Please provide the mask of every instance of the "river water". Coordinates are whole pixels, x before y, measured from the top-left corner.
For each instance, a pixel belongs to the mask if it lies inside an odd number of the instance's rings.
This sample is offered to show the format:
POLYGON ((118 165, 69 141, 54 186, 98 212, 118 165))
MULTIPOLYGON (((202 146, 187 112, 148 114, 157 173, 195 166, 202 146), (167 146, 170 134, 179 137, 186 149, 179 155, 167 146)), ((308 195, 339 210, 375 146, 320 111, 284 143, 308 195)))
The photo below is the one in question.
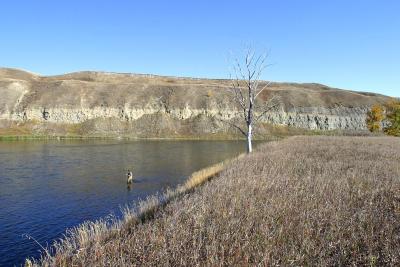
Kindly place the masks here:
POLYGON ((0 142, 0 266, 20 266, 26 257, 39 257, 40 245, 25 236, 30 236, 43 246, 52 244, 53 240, 62 237, 66 229, 76 226, 87 220, 96 220, 112 213, 119 216, 121 207, 167 188, 173 188, 184 181, 192 172, 234 156, 244 151, 245 145, 243 141, 154 141, 82 140, 64 140, 59 141, 34 141, 0 142), (127 188, 125 172, 133 167, 135 181, 131 188, 127 188))

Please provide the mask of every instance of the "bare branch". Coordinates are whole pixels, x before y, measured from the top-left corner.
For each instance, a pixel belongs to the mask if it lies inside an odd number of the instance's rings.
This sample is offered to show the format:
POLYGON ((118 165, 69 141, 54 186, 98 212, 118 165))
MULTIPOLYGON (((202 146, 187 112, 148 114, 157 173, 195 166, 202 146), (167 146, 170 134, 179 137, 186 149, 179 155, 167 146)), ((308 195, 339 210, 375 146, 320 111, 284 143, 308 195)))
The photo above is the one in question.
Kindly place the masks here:
POLYGON ((241 87, 233 87, 232 89, 234 96, 235 100, 240 104, 241 108, 245 110, 247 109, 245 104, 245 100, 240 88, 241 87))
POLYGON ((226 123, 240 131, 240 133, 244 135, 245 136, 246 136, 246 132, 239 126, 234 123, 231 122, 227 120, 217 119, 218 120, 224 123, 226 123))
POLYGON ((246 59, 246 68, 248 73, 248 77, 249 85, 252 78, 254 76, 255 70, 252 65, 253 59, 255 54, 254 51, 253 51, 249 49, 247 52, 246 59))
POLYGON ((237 79, 236 81, 232 81, 232 87, 231 91, 233 91, 233 94, 234 98, 238 104, 239 104, 242 109, 243 114, 245 121, 246 119, 247 107, 245 101, 245 99, 240 86, 240 84, 237 79))
POLYGON ((263 88, 256 93, 255 98, 257 98, 259 94, 263 92, 271 83, 270 80, 263 88))
POLYGON ((266 64, 265 65, 264 60, 266 60, 266 57, 261 64, 257 73, 255 77, 254 76, 255 86, 256 91, 258 87, 258 86, 261 81, 260 78, 263 71, 267 68, 273 64, 266 64))
POLYGON ((281 100, 280 96, 278 96, 274 95, 268 102, 264 107, 260 113, 255 119, 254 121, 257 122, 267 113, 279 106, 281 105, 281 100))
MULTIPOLYGON (((246 76, 244 74, 242 70, 242 67, 238 59, 236 57, 235 61, 236 65, 235 67, 234 65, 235 73, 238 74, 239 73, 241 77, 242 80, 246 80, 246 76)), ((237 78, 239 81, 238 77, 237 78)), ((237 75, 235 75, 237 76, 239 75, 237 75)))
POLYGON ((264 59, 264 55, 259 55, 256 60, 252 67, 253 71, 251 77, 249 78, 253 79, 256 72, 257 72, 257 69, 260 59, 263 63, 264 59))

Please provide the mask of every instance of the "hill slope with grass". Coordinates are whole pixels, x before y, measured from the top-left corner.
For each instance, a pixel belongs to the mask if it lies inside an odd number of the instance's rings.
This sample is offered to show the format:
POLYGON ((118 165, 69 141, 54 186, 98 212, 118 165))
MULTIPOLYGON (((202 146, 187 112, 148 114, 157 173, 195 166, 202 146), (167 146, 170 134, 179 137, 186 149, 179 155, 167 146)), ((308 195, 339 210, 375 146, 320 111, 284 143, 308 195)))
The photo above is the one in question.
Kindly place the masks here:
MULTIPOLYGON (((16 69, 0 68, 0 135, 36 134, 51 135, 102 135, 144 137, 218 137, 238 136, 238 132, 227 121, 239 121, 242 115, 229 92, 230 80, 184 78, 134 74, 125 74, 87 71, 47 77, 16 69)), ((271 83, 270 87, 261 94, 259 100, 260 107, 271 95, 280 95, 281 105, 263 118, 258 134, 262 136, 271 132, 293 128, 309 130, 366 130, 365 120, 367 111, 373 104, 387 102, 388 97, 378 94, 358 92, 336 89, 319 84, 271 83)))
POLYGON ((88 223, 70 232, 69 238, 58 244, 51 257, 45 255, 41 262, 35 263, 40 266, 245 266, 289 266, 380 266, 385 265, 396 266, 400 265, 400 139, 387 137, 292 137, 286 140, 268 143, 259 147, 256 152, 233 161, 212 180, 197 188, 191 194, 185 194, 173 199, 163 207, 158 205, 159 200, 152 198, 138 205, 137 213, 127 210, 125 219, 108 228, 105 222, 88 223))

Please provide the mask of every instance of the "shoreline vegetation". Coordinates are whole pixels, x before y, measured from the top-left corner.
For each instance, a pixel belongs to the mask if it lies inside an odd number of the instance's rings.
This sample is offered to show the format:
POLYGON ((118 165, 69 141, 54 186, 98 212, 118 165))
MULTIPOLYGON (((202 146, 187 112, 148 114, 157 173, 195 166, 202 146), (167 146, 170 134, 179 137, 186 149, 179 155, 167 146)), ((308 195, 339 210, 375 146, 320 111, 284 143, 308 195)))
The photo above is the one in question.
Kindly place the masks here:
POLYGON ((261 145, 252 154, 225 161, 194 173, 184 185, 160 195, 152 196, 134 206, 125 208, 121 221, 116 219, 87 222, 68 231, 65 237, 44 253, 39 261, 27 260, 25 266, 171 266, 204 265, 221 266, 244 265, 398 265, 400 261, 400 202, 400 139, 392 137, 352 137, 297 136, 261 145))
MULTIPOLYGON (((0 141, 18 141, 41 140, 103 140, 101 139, 108 140, 201 140, 214 141, 212 140, 221 141, 239 141, 246 140, 246 138, 239 136, 223 135, 211 136, 213 135, 205 136, 177 136, 155 137, 141 137, 121 135, 69 135, 42 135, 38 134, 14 135, 0 134, 0 141)), ((293 136, 303 135, 308 136, 318 136, 322 135, 327 136, 384 136, 384 134, 377 132, 373 133, 366 130, 364 131, 354 131, 332 130, 300 130, 294 131, 292 130, 276 132, 270 135, 255 135, 253 140, 258 141, 274 141, 293 136)))
MULTIPOLYGON (((40 141, 71 141, 75 140, 86 141, 94 140, 123 141, 186 141, 245 141, 245 138, 224 138, 188 137, 155 137, 143 138, 139 137, 117 136, 0 136, 0 142, 6 142, 33 141, 31 142, 40 141)), ((276 141, 285 138, 285 136, 270 136, 266 138, 260 138, 254 139, 256 142, 261 141, 269 142, 270 141, 276 141)))

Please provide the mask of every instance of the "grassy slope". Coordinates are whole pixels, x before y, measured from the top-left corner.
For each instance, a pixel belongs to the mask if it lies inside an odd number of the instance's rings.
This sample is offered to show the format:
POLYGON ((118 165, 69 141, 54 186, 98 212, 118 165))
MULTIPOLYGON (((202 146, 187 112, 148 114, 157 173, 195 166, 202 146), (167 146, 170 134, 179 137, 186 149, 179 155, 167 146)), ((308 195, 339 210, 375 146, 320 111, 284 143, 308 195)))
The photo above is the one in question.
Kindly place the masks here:
MULTIPOLYGON (((139 223, 136 216, 128 213, 125 221, 114 226, 112 231, 106 230, 104 225, 89 224, 75 231, 75 236, 59 246, 57 254, 50 258, 45 257, 40 264, 72 266, 131 265, 137 266, 222 265, 226 266, 255 264, 268 265, 334 265, 363 264, 380 265, 385 264, 400 265, 400 139, 383 137, 322 137, 295 137, 261 146, 253 155, 242 157, 230 164, 218 177, 198 188, 191 194, 187 194, 172 201, 162 209, 157 209, 150 220, 139 223)), ((141 204, 142 209, 158 202, 153 199, 141 204)))
MULTIPOLYGON (((14 69, 0 68, 0 90, 4 95, 1 103, 10 107, 26 108, 33 107, 45 107, 50 108, 54 107, 73 108, 92 108, 98 106, 102 106, 118 108, 125 105, 132 107, 143 108, 144 105, 158 109, 160 98, 165 100, 164 104, 172 108, 183 108, 187 105, 192 108, 237 109, 232 103, 232 98, 228 90, 231 86, 231 81, 220 79, 207 79, 185 78, 162 76, 92 72, 79 72, 56 76, 45 77, 14 69), (28 91, 21 100, 17 101, 23 89, 28 91), (15 82, 19 85, 11 86, 11 82, 15 82), (154 103, 153 99, 159 99, 154 103)), ((331 108, 340 106, 349 107, 359 107, 370 106, 378 102, 382 103, 390 99, 386 96, 372 93, 358 92, 333 88, 321 84, 305 83, 279 83, 273 82, 260 96, 260 101, 264 101, 272 94, 277 94, 281 96, 282 104, 286 107, 322 107, 331 108)))

